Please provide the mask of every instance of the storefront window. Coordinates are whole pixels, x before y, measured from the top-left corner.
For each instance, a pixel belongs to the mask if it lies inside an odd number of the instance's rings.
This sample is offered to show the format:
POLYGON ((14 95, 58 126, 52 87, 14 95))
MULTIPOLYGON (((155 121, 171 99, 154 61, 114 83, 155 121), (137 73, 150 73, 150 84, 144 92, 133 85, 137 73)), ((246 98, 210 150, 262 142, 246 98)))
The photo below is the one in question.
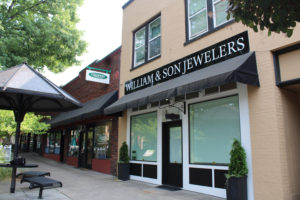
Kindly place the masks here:
POLYGON ((71 134, 70 139, 68 152, 68 156, 71 156, 78 157, 79 147, 79 131, 78 129, 74 129, 70 132, 71 134))
POLYGON ((55 134, 53 133, 51 133, 48 135, 49 139, 49 153, 54 153, 55 139, 55 134))
POLYGON ((140 115, 132 116, 131 119, 131 160, 148 161, 157 161, 157 114, 158 113, 154 112, 153 113, 149 113, 140 115))
POLYGON ((60 148, 61 138, 61 134, 59 133, 60 134, 56 134, 55 141, 55 146, 54 153, 56 154, 60 154, 60 148))
MULTIPOLYGON (((52 132, 54 133, 49 133, 47 136, 47 140, 45 148, 45 153, 58 154, 60 154, 60 148, 61 136, 61 132, 52 132)), ((40 141, 38 141, 37 143, 37 147, 38 149, 40 145, 40 141)))
POLYGON ((37 135, 37 150, 40 150, 41 146, 41 136, 39 135, 37 135))
POLYGON ((189 111, 190 135, 190 163, 195 164, 228 164, 230 159, 230 155, 229 154, 234 137, 240 141, 241 136, 240 131, 239 106, 238 100, 238 96, 232 96, 228 97, 204 102, 190 105, 189 111))
POLYGON ((112 121, 107 121, 102 124, 95 127, 94 147, 94 155, 96 159, 106 159, 110 157, 110 148, 109 143, 110 139, 110 135, 112 128, 112 121))

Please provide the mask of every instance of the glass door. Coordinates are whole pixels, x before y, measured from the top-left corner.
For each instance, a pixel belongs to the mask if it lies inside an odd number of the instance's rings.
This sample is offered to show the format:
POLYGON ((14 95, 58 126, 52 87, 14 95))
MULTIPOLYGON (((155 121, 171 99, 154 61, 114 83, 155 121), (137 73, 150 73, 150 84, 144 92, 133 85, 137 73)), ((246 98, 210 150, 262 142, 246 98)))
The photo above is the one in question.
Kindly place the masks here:
POLYGON ((167 122, 163 124, 163 150, 162 148, 163 155, 162 160, 163 158, 162 164, 163 162, 163 175, 162 179, 164 184, 178 187, 182 187, 182 125, 181 121, 175 121, 173 122, 167 122))

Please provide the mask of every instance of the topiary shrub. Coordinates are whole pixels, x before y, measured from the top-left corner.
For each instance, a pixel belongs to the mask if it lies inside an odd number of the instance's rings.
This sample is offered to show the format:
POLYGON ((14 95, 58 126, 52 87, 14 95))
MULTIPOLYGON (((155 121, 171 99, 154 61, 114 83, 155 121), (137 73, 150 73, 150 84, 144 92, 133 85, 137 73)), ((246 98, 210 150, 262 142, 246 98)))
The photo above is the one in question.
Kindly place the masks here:
POLYGON ((126 142, 123 142, 121 148, 120 147, 119 158, 119 163, 129 163, 128 148, 128 144, 127 146, 126 142))
POLYGON ((232 145, 232 149, 230 153, 230 159, 229 170, 227 176, 227 178, 234 177, 240 177, 247 176, 248 172, 247 164, 246 159, 246 154, 244 148, 242 147, 240 142, 236 139, 235 139, 232 145))

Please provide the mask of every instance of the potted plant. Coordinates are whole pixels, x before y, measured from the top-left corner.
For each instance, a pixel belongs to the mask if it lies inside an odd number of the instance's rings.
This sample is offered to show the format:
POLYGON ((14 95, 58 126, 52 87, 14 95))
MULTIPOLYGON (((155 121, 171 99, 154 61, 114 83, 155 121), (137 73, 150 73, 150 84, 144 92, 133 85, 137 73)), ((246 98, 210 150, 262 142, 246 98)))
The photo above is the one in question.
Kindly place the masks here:
POLYGON ((118 171, 118 179, 122 180, 124 181, 129 180, 129 168, 130 170, 128 151, 128 146, 125 141, 123 143, 120 149, 119 154, 118 171))
POLYGON ((227 200, 247 200, 247 177, 248 171, 246 159, 246 154, 244 149, 239 141, 235 139, 232 145, 232 149, 230 153, 230 161, 228 174, 226 174, 227 182, 226 186, 227 186, 226 192, 227 196, 227 200))

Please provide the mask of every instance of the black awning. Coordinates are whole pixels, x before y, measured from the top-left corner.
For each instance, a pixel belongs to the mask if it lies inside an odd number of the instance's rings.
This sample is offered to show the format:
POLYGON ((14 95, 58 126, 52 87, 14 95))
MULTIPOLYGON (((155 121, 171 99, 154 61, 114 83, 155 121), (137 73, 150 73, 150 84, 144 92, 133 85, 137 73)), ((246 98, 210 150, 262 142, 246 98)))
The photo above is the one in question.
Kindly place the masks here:
POLYGON ((71 122, 75 122, 80 120, 84 120, 95 116, 98 115, 103 115, 104 113, 104 108, 105 108, 115 102, 118 98, 118 91, 114 91, 94 99, 83 104, 83 107, 82 107, 78 109, 67 112, 62 113, 52 119, 48 122, 53 127, 54 127, 67 124, 71 122))
POLYGON ((126 95, 122 97, 116 102, 105 109, 105 114, 111 114, 123 111, 127 109, 148 104, 154 102, 168 98, 176 96, 184 95, 190 93, 200 91, 206 88, 215 87, 223 84, 240 82, 241 83, 257 86, 259 86, 259 82, 256 61, 255 52, 250 52, 248 53, 213 65, 212 65, 203 69, 193 72, 154 86, 140 90, 136 92, 126 95))

